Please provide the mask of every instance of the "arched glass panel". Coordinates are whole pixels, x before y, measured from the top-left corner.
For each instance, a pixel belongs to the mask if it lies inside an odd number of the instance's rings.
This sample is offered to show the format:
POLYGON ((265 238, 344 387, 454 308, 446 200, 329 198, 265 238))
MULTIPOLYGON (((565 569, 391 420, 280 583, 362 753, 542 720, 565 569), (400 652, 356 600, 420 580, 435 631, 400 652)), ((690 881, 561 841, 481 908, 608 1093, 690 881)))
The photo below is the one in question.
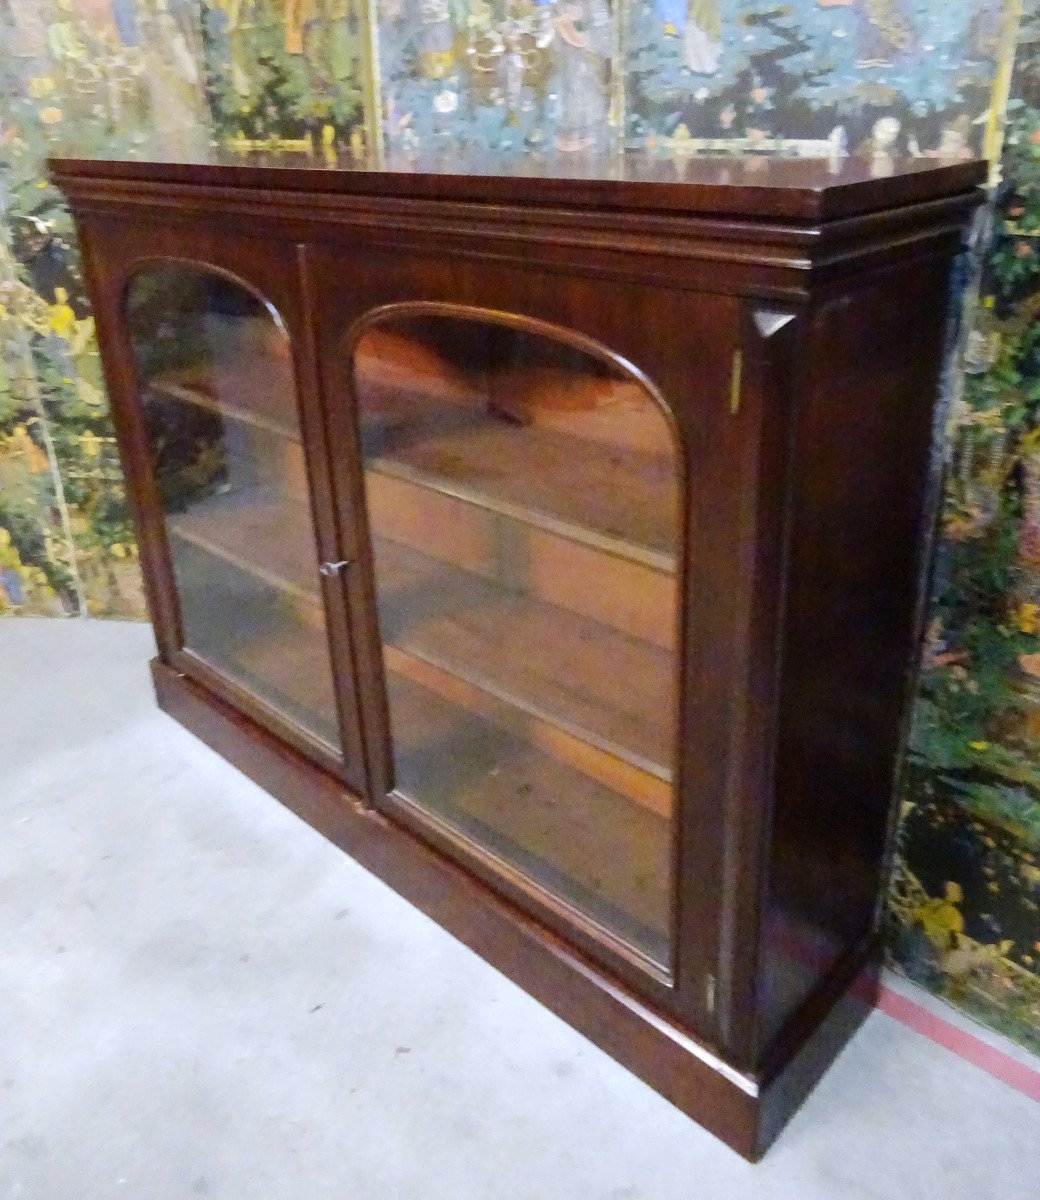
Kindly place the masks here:
POLYGON ((338 752, 340 739, 297 407, 289 338, 274 312, 242 283, 205 267, 166 263, 142 270, 133 277, 127 294, 127 313, 176 584, 185 646, 263 705, 338 752))
POLYGON ((677 577, 682 479, 675 437, 663 406, 644 377, 597 345, 549 326, 479 310, 417 304, 394 306, 368 319, 354 345, 353 378, 358 407, 391 725, 395 791, 489 854, 660 965, 670 962, 677 679, 677 577))

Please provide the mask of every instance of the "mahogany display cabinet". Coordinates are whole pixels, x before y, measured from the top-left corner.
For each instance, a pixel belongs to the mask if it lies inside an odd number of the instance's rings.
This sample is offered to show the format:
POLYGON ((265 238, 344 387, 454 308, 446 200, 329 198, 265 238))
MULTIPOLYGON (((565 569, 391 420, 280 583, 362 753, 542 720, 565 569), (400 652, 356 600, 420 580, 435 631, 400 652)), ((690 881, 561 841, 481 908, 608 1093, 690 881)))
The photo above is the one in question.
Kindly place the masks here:
POLYGON ((920 623, 936 399, 950 306, 949 280, 984 173, 980 163, 620 157, 498 165, 489 160, 381 165, 221 159, 199 164, 56 160, 52 168, 76 215, 159 652, 152 666, 159 705, 377 875, 743 1155, 759 1156, 871 1007, 897 760, 920 623))

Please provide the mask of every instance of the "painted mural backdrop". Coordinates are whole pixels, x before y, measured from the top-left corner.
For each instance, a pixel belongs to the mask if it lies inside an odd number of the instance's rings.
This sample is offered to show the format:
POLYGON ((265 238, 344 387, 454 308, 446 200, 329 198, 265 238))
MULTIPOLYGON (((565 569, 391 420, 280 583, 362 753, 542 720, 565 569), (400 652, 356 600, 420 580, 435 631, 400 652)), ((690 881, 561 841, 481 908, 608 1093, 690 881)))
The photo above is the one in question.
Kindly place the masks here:
POLYGON ((972 130, 985 119, 1003 27, 1003 0, 743 0, 633 0, 628 21, 627 41, 630 88, 626 127, 630 139, 644 140, 683 129, 698 137, 742 136, 752 145, 771 138, 833 138, 855 152, 879 138, 903 152, 917 154, 937 148, 957 154, 976 141, 972 130))
POLYGON ((653 0, 376 0, 385 138, 391 147, 424 149, 461 140, 492 149, 574 151, 613 142, 695 149, 721 142, 764 150, 814 142, 858 149, 878 138, 902 153, 959 152, 979 142, 978 127, 985 123, 1004 22, 1001 0, 653 0))
POLYGON ((202 0, 193 4, 201 23, 207 91, 217 138, 242 148, 273 143, 286 152, 363 146, 368 65, 370 60, 368 15, 363 0, 202 0))
POLYGON ((750 150, 763 153, 888 152, 921 156, 999 152, 1001 102, 1015 61, 1004 161, 989 234, 979 238, 983 274, 968 292, 968 368, 953 385, 949 476, 920 694, 911 736, 890 925, 893 960, 922 983, 1031 1045, 1040 1046, 1040 59, 1035 3, 1021 21, 1021 0, 0 0, 0 614, 143 616, 136 555, 70 220, 43 174, 50 148, 94 155, 196 154, 212 140, 238 149, 331 155, 382 147, 405 153, 468 144, 508 154, 577 153, 608 146, 649 146, 664 154, 750 150))
POLYGON ((201 123, 206 113, 201 84, 201 44, 194 6, 179 0, 136 4, 119 0, 0 0, 0 611, 70 615, 141 616, 143 607, 120 469, 109 420, 91 318, 86 306, 78 261, 71 245, 72 224, 44 173, 43 159, 51 146, 91 153, 143 153, 158 146, 190 152, 207 140, 201 123))
POLYGON ((908 974, 1040 1051, 1040 21, 1034 12, 1023 23, 1005 140, 1002 182, 997 191, 964 373, 951 411, 949 466, 933 597, 904 781, 905 806, 892 905, 892 951, 908 974))

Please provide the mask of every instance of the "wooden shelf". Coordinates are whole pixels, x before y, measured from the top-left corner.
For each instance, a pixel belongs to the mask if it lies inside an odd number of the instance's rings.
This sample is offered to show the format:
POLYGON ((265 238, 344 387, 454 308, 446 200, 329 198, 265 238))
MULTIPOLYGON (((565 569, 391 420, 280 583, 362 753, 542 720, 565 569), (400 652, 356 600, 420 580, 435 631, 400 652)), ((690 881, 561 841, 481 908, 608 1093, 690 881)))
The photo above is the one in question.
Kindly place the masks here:
POLYGON ((263 702, 295 724, 302 726, 337 753, 341 753, 341 736, 332 679, 328 645, 323 632, 319 634, 308 625, 286 625, 280 635, 240 640, 226 659, 237 679, 263 702))
POLYGON ((468 503, 422 485, 369 470, 365 477, 368 518, 374 533, 510 591, 568 611, 671 653, 676 646, 678 590, 676 576, 515 519, 468 503))
MULTIPOLYGON (((524 426, 470 410, 453 426, 419 427, 428 435, 402 445, 393 437, 383 444, 383 452, 369 459, 367 469, 394 479, 403 480, 609 553, 672 574, 676 565, 678 481, 670 458, 536 426, 524 426)), ((298 426, 286 420, 283 386, 291 387, 291 380, 278 384, 257 376, 256 364, 158 377, 149 385, 154 392, 298 444, 302 441, 298 426)))
POLYGON ((527 741, 486 721, 392 670, 388 674, 396 754, 396 787, 405 797, 546 888, 620 934, 655 961, 666 962, 670 909, 672 823, 623 797, 527 741))
POLYGON ((508 590, 388 540, 375 537, 376 574, 381 595, 381 623, 384 640, 392 647, 453 675, 497 701, 506 701, 540 723, 546 723, 645 773, 649 807, 670 809, 675 673, 672 654, 563 609, 508 590))
MULTIPOLYGON (((387 649, 387 679, 394 724, 396 785, 403 794, 565 899, 596 915, 650 956, 661 960, 666 942, 671 826, 666 812, 658 813, 560 755, 556 744, 542 744, 468 706, 463 685, 463 703, 453 702, 436 670, 418 679, 405 651, 387 649)), ((217 621, 209 611, 189 614, 189 648, 280 716, 302 726, 333 748, 340 744, 327 647, 323 634, 290 620, 256 625, 237 607, 217 621)), ((192 572, 184 592, 216 604, 222 589, 213 585, 211 571, 228 569, 205 561, 210 552, 188 543, 195 561, 178 565, 192 572)))
POLYGON ((308 731, 335 750, 341 745, 327 637, 320 611, 309 605, 306 614, 287 602, 284 591, 205 544, 173 535, 171 542, 187 648, 284 718, 308 731))
POLYGON ((194 504, 187 512, 169 515, 166 524, 170 533, 225 559, 239 568, 300 599, 319 603, 318 555, 309 512, 305 505, 279 493, 251 490, 218 495, 194 504))
POLYGON ((258 355, 244 355, 239 359, 224 365, 208 365, 194 369, 186 368, 159 375, 150 381, 149 389, 159 395, 203 408, 229 420, 233 420, 298 443, 302 440, 296 412, 295 391, 289 365, 280 360, 258 355))
MULTIPOLYGON (((399 671, 409 661, 413 675, 430 686, 431 670, 441 682, 439 689, 457 702, 465 690, 467 707, 500 725, 508 725, 654 811, 670 812, 675 672, 671 654, 560 607, 517 593, 384 538, 374 538, 382 634, 399 671)), ((172 534, 273 586, 320 609, 316 554, 306 511, 267 494, 218 495, 167 521, 172 534)))
POLYGON ((559 430, 517 423, 472 408, 451 415, 451 419, 407 427, 391 427, 381 436, 379 452, 366 461, 370 471, 412 483, 669 574, 675 572, 679 530, 679 482, 676 465, 670 457, 578 437, 559 430))

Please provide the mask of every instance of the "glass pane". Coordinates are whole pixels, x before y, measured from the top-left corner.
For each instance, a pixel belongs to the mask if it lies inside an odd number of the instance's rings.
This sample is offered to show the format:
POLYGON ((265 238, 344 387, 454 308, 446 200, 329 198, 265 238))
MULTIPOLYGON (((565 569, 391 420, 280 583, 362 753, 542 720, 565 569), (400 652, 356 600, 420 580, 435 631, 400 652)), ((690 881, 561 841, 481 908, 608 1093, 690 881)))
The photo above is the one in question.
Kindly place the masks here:
POLYGON ((659 964, 670 961, 674 745, 677 725, 676 611, 681 478, 672 430, 649 388, 622 364, 544 333, 481 318, 423 314, 411 309, 368 326, 356 345, 354 369, 391 721, 396 790, 659 964))
POLYGON ((169 265, 136 274, 128 294, 128 320, 143 390, 145 412, 161 493, 186 647, 264 704, 337 750, 340 740, 297 410, 289 340, 273 312, 244 286, 214 272, 169 265))

